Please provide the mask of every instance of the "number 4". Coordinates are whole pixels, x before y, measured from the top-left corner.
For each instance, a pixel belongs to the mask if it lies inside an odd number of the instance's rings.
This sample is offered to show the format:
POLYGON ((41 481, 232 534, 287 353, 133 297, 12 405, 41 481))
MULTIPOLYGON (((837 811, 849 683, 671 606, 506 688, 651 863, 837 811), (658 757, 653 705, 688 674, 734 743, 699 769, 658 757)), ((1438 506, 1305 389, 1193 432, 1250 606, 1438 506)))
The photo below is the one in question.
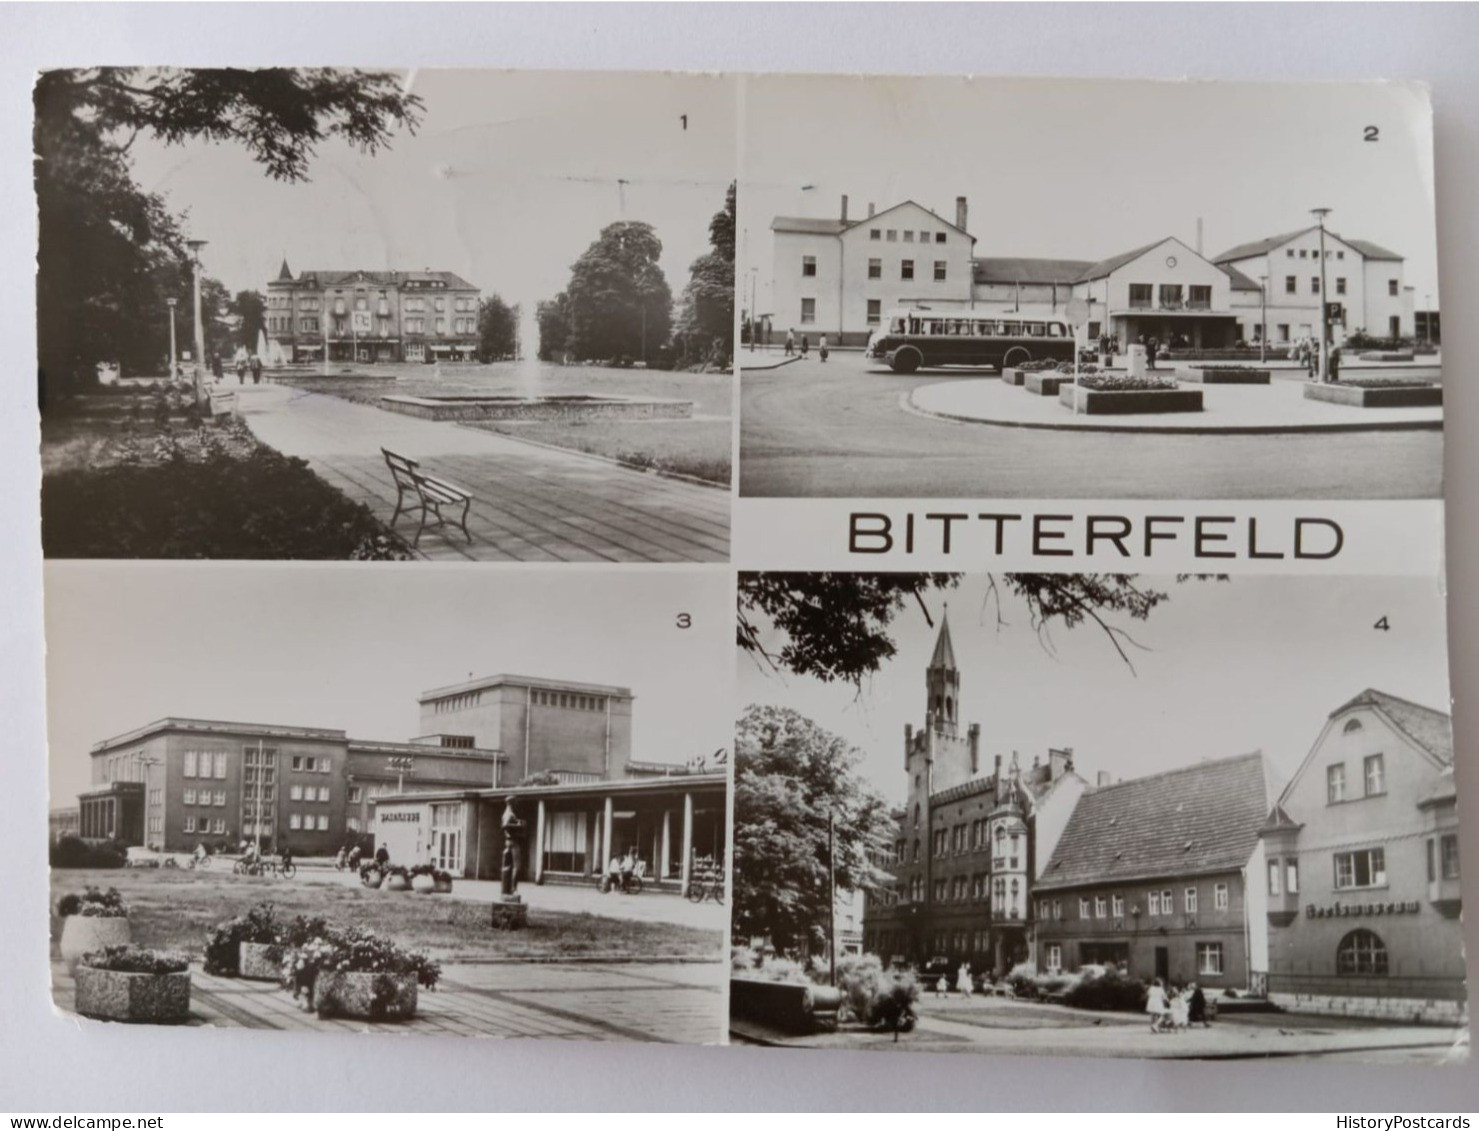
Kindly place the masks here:
POLYGON ((1373 628, 1377 630, 1385 631, 1389 631, 1390 627, 1387 616, 1383 615, 1374 625, 1373 628))

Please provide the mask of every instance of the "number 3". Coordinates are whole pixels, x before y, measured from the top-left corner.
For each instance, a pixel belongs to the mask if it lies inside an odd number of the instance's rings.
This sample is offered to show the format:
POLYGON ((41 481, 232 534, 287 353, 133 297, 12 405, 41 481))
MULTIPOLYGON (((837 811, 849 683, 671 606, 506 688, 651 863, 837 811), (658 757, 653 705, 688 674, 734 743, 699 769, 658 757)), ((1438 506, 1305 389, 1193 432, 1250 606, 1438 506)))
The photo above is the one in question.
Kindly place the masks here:
POLYGON ((1375 142, 1379 141, 1379 127, 1372 125, 1364 127, 1364 140, 1368 142, 1375 142))
POLYGON ((677 627, 681 629, 687 629, 691 627, 692 621, 690 614, 685 612, 677 615, 676 622, 677 627))

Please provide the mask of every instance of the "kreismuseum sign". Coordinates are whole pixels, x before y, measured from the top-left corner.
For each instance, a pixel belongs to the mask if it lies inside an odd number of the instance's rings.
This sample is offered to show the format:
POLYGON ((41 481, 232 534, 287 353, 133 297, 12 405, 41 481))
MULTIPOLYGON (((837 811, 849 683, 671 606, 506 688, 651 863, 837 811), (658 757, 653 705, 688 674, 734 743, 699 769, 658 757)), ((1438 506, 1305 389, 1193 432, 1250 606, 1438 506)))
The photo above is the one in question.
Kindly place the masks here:
POLYGON ((1351 904, 1338 902, 1330 906, 1322 907, 1312 904, 1306 906, 1305 913, 1308 918, 1370 916, 1416 913, 1420 911, 1420 902, 1416 900, 1407 901, 1364 903, 1351 904))

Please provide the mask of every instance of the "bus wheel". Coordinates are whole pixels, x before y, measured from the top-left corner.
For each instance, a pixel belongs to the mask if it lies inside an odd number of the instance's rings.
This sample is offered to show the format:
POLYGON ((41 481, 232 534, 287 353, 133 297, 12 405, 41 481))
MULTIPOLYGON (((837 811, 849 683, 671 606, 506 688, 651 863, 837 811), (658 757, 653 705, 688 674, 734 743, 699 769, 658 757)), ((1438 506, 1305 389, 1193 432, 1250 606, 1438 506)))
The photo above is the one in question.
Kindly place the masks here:
POLYGON ((908 374, 915 372, 919 367, 923 357, 918 350, 911 348, 905 348, 897 351, 891 361, 891 368, 895 373, 908 374))
POLYGON ((1011 368, 1022 364, 1030 360, 1030 355, 1027 349, 1019 346, 1008 350, 1003 359, 1002 368, 1011 368))

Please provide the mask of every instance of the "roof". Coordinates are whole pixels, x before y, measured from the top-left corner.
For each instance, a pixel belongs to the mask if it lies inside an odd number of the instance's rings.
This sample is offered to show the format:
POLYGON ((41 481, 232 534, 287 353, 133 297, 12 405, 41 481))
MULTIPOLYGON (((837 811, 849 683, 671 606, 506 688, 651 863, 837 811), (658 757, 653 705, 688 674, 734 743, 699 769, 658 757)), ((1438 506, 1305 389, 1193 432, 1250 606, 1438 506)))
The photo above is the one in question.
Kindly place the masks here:
POLYGON ((724 793, 728 784, 727 771, 722 771, 675 776, 561 784, 546 786, 505 786, 455 790, 430 791, 373 797, 367 800, 378 806, 408 803, 419 804, 440 800, 457 800, 473 798, 492 801, 508 798, 591 797, 655 794, 660 795, 673 790, 684 792, 724 793))
POLYGON ((291 282, 293 278, 292 273, 288 265, 285 256, 282 261, 277 281, 284 281, 291 282))
POLYGON ((429 269, 416 271, 348 269, 312 269, 301 272, 295 281, 302 283, 312 282, 316 285, 326 287, 339 286, 362 282, 377 286, 405 285, 411 283, 440 282, 450 289, 479 290, 476 286, 451 271, 429 269))
POLYGON ((1215 264, 1230 278, 1232 290, 1251 291, 1259 291, 1261 288, 1259 284, 1237 269, 1231 266, 1223 264, 1215 264))
MULTIPOLYGON (((1212 261, 1219 264, 1231 261, 1261 256, 1299 237, 1317 229, 1319 225, 1310 225, 1297 230, 1238 245, 1216 256, 1212 261)), ((1401 261, 1404 257, 1369 241, 1344 237, 1332 230, 1326 229, 1327 235, 1344 243, 1369 259, 1401 261)))
POLYGON ((1267 819, 1261 829, 1260 833, 1272 833, 1287 830, 1297 830, 1303 827, 1300 823, 1293 820, 1284 809, 1281 804, 1275 804, 1267 819))
POLYGON ((978 284, 1071 284, 1080 280, 1084 272, 1094 264, 1090 261, 1066 259, 1015 257, 973 258, 973 281, 978 284))
POLYGON ((1088 791, 1080 798, 1036 887, 1041 890, 1101 883, 1231 871, 1247 864, 1271 804, 1267 762, 1261 751, 1198 764, 1088 791))
POLYGON ((631 689, 619 686, 587 683, 513 674, 501 673, 452 685, 432 689, 422 692, 418 697, 418 702, 423 703, 453 695, 507 685, 523 688, 534 688, 609 696, 619 698, 632 698, 631 689))
POLYGON ((303 727, 174 717, 165 717, 120 735, 101 740, 91 747, 91 752, 95 754, 145 739, 153 735, 168 732, 180 732, 238 737, 243 736, 283 738, 298 740, 321 740, 341 742, 346 740, 346 732, 338 729, 303 727))
POLYGON ((1147 244, 1087 266, 1077 281, 1085 282, 1105 277, 1122 266, 1158 247, 1174 237, 1163 237, 1147 244))
POLYGON ((1438 781, 1425 797, 1418 802, 1419 809, 1433 807, 1448 802, 1456 802, 1456 784, 1451 763, 1438 776, 1438 781))
POLYGON ((771 230, 813 234, 835 235, 866 225, 872 225, 892 211, 911 205, 928 214, 935 221, 975 241, 975 237, 944 217, 911 199, 902 201, 872 215, 845 222, 839 218, 821 218, 777 216, 772 221, 771 230))
POLYGON ((939 669, 943 668, 954 669, 956 664, 948 623, 948 614, 942 617, 941 625, 932 657, 928 666, 932 669, 939 669))
POLYGON ((1407 737, 1442 763, 1452 765, 1454 755, 1451 720, 1448 714, 1372 688, 1368 688, 1330 713, 1332 719, 1353 708, 1367 706, 1379 709, 1407 737))

